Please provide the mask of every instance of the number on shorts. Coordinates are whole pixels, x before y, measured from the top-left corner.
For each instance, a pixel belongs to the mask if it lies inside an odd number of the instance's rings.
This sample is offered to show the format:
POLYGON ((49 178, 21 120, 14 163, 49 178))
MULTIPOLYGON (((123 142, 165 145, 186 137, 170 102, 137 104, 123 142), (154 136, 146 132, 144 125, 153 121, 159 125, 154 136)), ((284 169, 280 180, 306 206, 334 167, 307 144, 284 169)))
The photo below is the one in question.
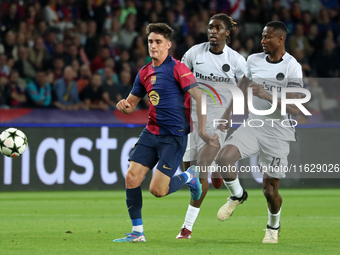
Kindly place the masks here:
POLYGON ((280 158, 273 157, 272 161, 270 165, 273 166, 280 166, 280 158))

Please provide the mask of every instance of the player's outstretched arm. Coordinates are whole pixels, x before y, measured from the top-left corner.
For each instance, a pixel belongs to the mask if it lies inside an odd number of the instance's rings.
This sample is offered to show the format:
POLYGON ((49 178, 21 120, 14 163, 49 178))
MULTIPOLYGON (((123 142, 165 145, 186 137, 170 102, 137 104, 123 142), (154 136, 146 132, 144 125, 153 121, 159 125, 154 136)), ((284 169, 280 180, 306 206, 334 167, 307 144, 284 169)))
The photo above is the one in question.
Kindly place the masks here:
POLYGON ((137 97, 131 94, 130 93, 127 99, 123 99, 118 102, 116 106, 116 108, 126 114, 128 114, 132 113, 135 109, 137 105, 141 99, 140 97, 137 97))
MULTIPOLYGON (((258 84, 254 83, 252 83, 249 87, 253 88, 252 89, 253 95, 266 100, 272 103, 273 103, 273 97, 270 93, 266 92, 262 86, 258 84)), ((300 109, 294 104, 287 104, 286 107, 286 111, 294 116, 295 116, 299 113, 300 109)), ((299 99, 301 98, 301 94, 297 93, 288 93, 287 96, 287 98, 294 99, 299 99)), ((281 99, 279 98, 277 98, 277 107, 281 109, 281 99)))
MULTIPOLYGON (((208 144, 214 147, 219 147, 213 143, 218 137, 215 133, 214 138, 205 131, 206 125, 206 115, 202 115, 202 91, 197 87, 193 87, 187 91, 196 102, 197 108, 196 110, 198 119, 198 133, 201 138, 208 144)), ((207 110, 207 106, 205 106, 206 108, 207 110)))
MULTIPOLYGON (((286 111, 294 116, 298 115, 300 111, 300 109, 294 104, 287 104, 286 107, 286 111)), ((301 98, 301 94, 297 93, 287 93, 287 98, 294 99, 299 99, 301 98)), ((281 108, 281 100, 282 99, 278 98, 278 108, 282 109, 281 108)))

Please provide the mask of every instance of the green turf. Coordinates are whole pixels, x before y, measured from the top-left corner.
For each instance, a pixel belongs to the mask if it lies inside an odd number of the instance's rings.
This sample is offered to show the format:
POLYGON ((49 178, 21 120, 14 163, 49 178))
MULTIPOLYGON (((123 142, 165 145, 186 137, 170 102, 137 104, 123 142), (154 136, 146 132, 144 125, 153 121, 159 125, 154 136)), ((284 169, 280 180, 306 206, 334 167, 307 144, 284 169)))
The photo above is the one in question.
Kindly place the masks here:
POLYGON ((30 192, 0 193, 0 254, 36 255, 41 254, 150 254, 182 254, 186 255, 209 254, 340 254, 339 235, 340 217, 340 189, 290 190, 282 190, 283 204, 281 220, 282 228, 278 244, 261 244, 267 220, 267 212, 266 203, 261 190, 249 190, 248 201, 238 207, 231 218, 224 222, 219 222, 215 216, 219 208, 225 201, 227 192, 223 190, 210 190, 203 205, 199 216, 196 222, 191 240, 176 240, 175 237, 178 233, 183 222, 189 199, 188 191, 183 190, 164 198, 155 198, 147 191, 143 191, 144 199, 143 216, 147 243, 112 243, 113 239, 123 237, 125 232, 130 232, 131 226, 125 206, 125 191, 50 192, 30 192))

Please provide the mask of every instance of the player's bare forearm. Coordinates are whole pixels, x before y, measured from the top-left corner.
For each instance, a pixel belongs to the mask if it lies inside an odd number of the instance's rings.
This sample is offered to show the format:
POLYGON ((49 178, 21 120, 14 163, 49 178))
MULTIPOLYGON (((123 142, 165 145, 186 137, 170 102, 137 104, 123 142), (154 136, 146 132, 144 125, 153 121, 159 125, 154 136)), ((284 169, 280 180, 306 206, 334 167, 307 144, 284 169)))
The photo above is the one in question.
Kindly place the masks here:
POLYGON ((247 77, 243 76, 243 78, 239 81, 238 86, 241 90, 243 92, 245 99, 247 94, 247 89, 251 82, 247 77))
MULTIPOLYGON (((198 133, 199 135, 202 139, 204 141, 208 144, 214 147, 218 147, 218 146, 214 144, 214 139, 215 141, 218 137, 215 133, 215 136, 213 137, 207 133, 205 129, 206 127, 206 115, 202 115, 202 97, 203 93, 202 92, 198 87, 195 87, 187 91, 196 101, 197 103, 197 109, 196 109, 198 121, 198 133)), ((207 106, 208 105, 204 106, 207 107, 207 106)))
POLYGON ((225 111, 223 115, 223 117, 228 117, 229 114, 229 117, 233 109, 233 98, 230 102, 230 105, 229 106, 225 111))
POLYGON ((248 97, 247 91, 248 93, 247 89, 251 83, 251 79, 250 81, 246 76, 242 76, 244 77, 239 81, 238 86, 241 90, 243 93, 245 101, 245 109, 248 109, 248 100, 247 95, 248 97))
MULTIPOLYGON (((196 110, 198 121, 198 134, 202 134, 205 130, 206 124, 206 115, 202 115, 202 91, 196 87, 193 88, 188 91, 188 92, 194 100, 196 100, 197 109, 196 110)), ((205 109, 207 109, 207 107, 205 104, 205 109)))
MULTIPOLYGON (((295 116, 299 113, 300 109, 295 105, 291 104, 287 104, 286 107, 287 114, 288 113, 292 115, 295 116)), ((292 98, 290 99, 297 98, 295 99, 301 98, 301 95, 297 93, 291 93, 289 94, 291 95, 287 94, 287 98, 292 98)), ((273 96, 267 92, 266 93, 268 94, 266 98, 266 100, 267 100, 272 103, 273 101, 273 96)), ((277 98, 277 106, 280 110, 281 108, 281 99, 279 98, 277 98)))
POLYGON ((131 114, 135 109, 137 105, 141 99, 140 97, 135 96, 131 94, 130 94, 127 99, 123 99, 121 100, 117 103, 116 108, 120 111, 121 111, 126 114, 131 114))
MULTIPOLYGON (((294 116, 299 115, 297 114, 301 111, 300 110, 295 104, 287 104, 286 107, 286 111, 290 114, 294 116)), ((287 93, 287 98, 294 99, 299 99, 301 98, 301 94, 297 93, 287 93)), ((282 99, 278 98, 278 102, 277 103, 279 108, 281 109, 281 100, 282 99)))
MULTIPOLYGON (((258 84, 253 83, 253 84, 249 86, 253 88, 253 95, 266 100, 272 103, 273 103, 273 97, 270 93, 266 92, 262 86, 258 84)), ((300 110, 299 109, 296 105, 292 104, 287 104, 286 107, 286 111, 294 116, 295 116, 298 114, 300 110)), ((298 93, 288 93, 287 96, 287 98, 293 99, 297 99, 301 98, 301 95, 298 93)), ((277 98, 277 106, 280 110, 281 108, 281 99, 279 98, 277 98)))

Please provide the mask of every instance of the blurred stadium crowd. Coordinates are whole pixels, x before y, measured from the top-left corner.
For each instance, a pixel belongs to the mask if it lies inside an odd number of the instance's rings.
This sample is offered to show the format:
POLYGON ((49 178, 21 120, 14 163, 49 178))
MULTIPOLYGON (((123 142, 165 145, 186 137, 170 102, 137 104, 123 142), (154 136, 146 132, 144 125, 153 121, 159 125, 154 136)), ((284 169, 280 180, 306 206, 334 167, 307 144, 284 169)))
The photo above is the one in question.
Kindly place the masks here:
MULTIPOLYGON (((151 61, 148 55, 145 27, 150 22, 165 22, 174 29, 173 45, 170 51, 172 56, 179 60, 192 45, 207 41, 206 30, 209 19, 213 14, 222 12, 231 16, 238 24, 236 30, 232 32, 232 40, 230 47, 237 51, 245 57, 253 53, 262 51, 260 40, 263 27, 270 20, 282 20, 288 28, 288 36, 285 49, 301 63, 305 77, 305 86, 312 91, 312 99, 308 105, 310 110, 318 111, 337 107, 339 100, 340 85, 337 78, 340 74, 340 5, 338 0, 176 0, 28 0, 3 0, 0 4, 0 108, 33 107, 56 107, 63 110, 94 109, 106 110, 114 108, 117 101, 128 96, 137 72, 147 63, 151 61)), ((146 97, 140 104, 140 108, 148 108, 148 101, 146 97)))

